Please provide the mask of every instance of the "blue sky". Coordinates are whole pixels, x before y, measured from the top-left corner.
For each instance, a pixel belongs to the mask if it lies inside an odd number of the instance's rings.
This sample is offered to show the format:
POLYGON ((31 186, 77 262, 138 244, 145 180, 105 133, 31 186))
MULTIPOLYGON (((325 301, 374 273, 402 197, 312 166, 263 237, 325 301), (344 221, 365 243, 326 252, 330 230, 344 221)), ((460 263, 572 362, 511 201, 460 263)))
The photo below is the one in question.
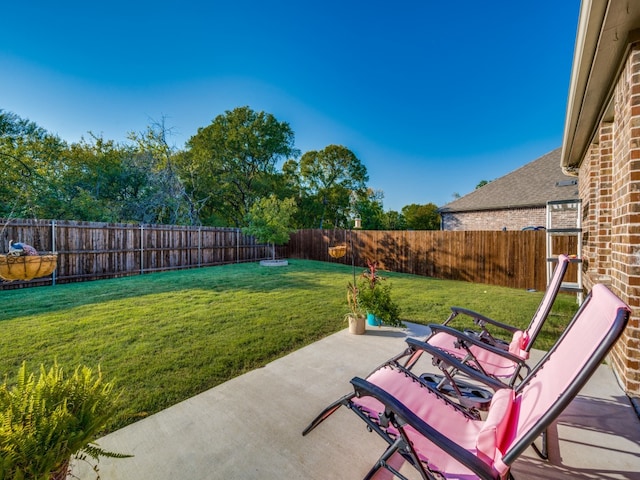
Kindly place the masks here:
POLYGON ((471 193, 479 181, 499 178, 561 145, 579 6, 579 0, 542 0, 535 2, 497 0, 492 2, 417 0, 384 1, 330 0, 307 2, 296 0, 168 1, 52 2, 34 0, 4 4, 0 43, 0 108, 31 120, 71 143, 92 132, 117 141, 125 141, 128 132, 145 130, 147 125, 164 117, 173 134, 170 141, 180 149, 191 136, 227 110, 246 105, 290 123, 301 152, 337 144, 349 147, 368 168, 371 187, 384 191, 384 208, 398 210, 410 203, 443 205, 453 200, 453 193, 471 193))

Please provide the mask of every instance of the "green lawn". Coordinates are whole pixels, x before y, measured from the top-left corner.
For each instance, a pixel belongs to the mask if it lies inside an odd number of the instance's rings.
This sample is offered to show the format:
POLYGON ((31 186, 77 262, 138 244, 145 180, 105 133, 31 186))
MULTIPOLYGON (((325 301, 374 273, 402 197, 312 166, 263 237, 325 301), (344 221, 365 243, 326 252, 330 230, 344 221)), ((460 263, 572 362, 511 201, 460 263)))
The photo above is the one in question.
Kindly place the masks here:
MULTIPOLYGON (((0 373, 13 376, 22 362, 26 361, 29 370, 36 370, 41 363, 51 364, 54 358, 69 371, 79 364, 101 367, 107 380, 115 379, 118 387, 123 389, 123 414, 109 426, 113 430, 171 405, 346 327, 346 283, 352 279, 352 268, 336 264, 293 259, 287 267, 268 268, 252 263, 153 274, 109 280, 1 292, 0 331, 0 373)), ((526 327, 543 293, 390 273, 385 274, 402 309, 402 319, 419 323, 439 323, 447 317, 450 305, 458 305, 477 310, 498 320, 526 327)), ((537 348, 548 348, 577 308, 574 296, 560 295, 544 332, 536 344, 537 348)))

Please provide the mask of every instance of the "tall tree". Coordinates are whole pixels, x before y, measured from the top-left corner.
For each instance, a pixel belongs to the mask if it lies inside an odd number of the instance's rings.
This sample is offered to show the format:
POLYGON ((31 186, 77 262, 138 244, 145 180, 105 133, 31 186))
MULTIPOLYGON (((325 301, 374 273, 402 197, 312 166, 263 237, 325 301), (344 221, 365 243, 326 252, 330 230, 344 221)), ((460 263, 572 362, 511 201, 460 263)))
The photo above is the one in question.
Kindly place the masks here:
POLYGON ((59 177, 64 168, 61 162, 67 147, 65 143, 56 136, 49 133, 35 123, 10 112, 0 109, 0 217, 42 217, 46 212, 43 208, 43 199, 56 184, 59 177))
POLYGON ((309 151, 302 155, 299 164, 287 166, 297 173, 300 189, 302 193, 303 201, 301 206, 306 216, 307 227, 347 227, 350 210, 350 203, 351 193, 355 192, 359 195, 365 195, 368 176, 366 168, 353 152, 344 146, 330 145, 319 151, 309 151))
POLYGON ((438 208, 434 203, 429 203, 424 205, 414 204, 408 205, 402 208, 402 214, 406 221, 406 228, 416 230, 440 230, 440 214, 437 212, 438 208))
POLYGON ((368 188, 357 197, 354 210, 355 210, 354 214, 361 218, 361 227, 366 230, 380 230, 385 228, 385 220, 383 206, 383 192, 379 190, 375 190, 368 188))
POLYGON ((294 145, 294 134, 288 123, 278 121, 273 115, 263 112, 256 112, 246 106, 234 109, 216 117, 208 127, 198 129, 197 134, 191 137, 187 144, 187 151, 180 158, 182 178, 187 182, 190 194, 194 201, 205 203, 202 211, 205 223, 221 223, 240 227, 253 202, 269 193, 273 189, 274 179, 277 175, 276 166, 279 161, 297 155, 294 145))
POLYGON ((130 213, 143 194, 147 183, 147 170, 133 161, 134 152, 132 147, 91 135, 88 141, 84 139, 71 145, 65 154, 64 166, 56 189, 51 191, 46 203, 53 218, 58 218, 108 222, 139 221, 144 220, 130 213))
POLYGON ((169 143, 168 138, 171 134, 171 129, 167 127, 164 116, 160 121, 154 121, 145 132, 137 133, 133 132, 129 134, 129 139, 135 143, 136 153, 132 161, 146 172, 146 186, 143 193, 135 204, 130 205, 135 210, 131 213, 145 223, 185 224, 196 225, 200 223, 199 216, 200 206, 191 198, 178 174, 176 159, 177 149, 169 143))
POLYGON ((406 220, 404 216, 399 212, 392 210, 390 210, 384 213, 384 229, 389 230, 406 230, 406 220))

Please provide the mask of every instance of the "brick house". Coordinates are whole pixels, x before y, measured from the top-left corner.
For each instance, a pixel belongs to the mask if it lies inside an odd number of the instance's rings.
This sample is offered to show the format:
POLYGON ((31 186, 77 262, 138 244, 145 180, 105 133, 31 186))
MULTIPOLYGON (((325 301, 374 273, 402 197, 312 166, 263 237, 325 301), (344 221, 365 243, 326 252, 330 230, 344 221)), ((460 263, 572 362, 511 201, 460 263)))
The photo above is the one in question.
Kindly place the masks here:
POLYGON ((561 161, 565 173, 577 176, 579 192, 583 207, 583 279, 587 291, 595 283, 605 283, 633 308, 633 315, 626 331, 610 355, 613 368, 626 392, 637 399, 640 395, 640 37, 640 2, 623 0, 583 0, 581 5, 565 122, 561 161))
POLYGON ((578 198, 577 180, 563 172, 560 163, 562 149, 559 148, 492 182, 440 208, 442 230, 520 230, 526 227, 546 226, 546 201, 561 200, 572 200, 578 198))

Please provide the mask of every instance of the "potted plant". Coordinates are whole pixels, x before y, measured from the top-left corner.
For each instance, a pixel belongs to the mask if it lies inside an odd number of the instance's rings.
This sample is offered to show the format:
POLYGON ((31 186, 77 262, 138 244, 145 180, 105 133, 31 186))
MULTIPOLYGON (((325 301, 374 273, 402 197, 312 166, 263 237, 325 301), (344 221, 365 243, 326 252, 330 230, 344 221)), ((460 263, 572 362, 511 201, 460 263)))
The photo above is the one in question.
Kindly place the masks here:
POLYGON ((68 377, 64 375, 63 369, 56 362, 48 371, 41 365, 38 379, 27 372, 25 363, 20 367, 17 378, 9 385, 6 378, 0 389, 0 479, 65 480, 69 473, 69 465, 72 458, 83 459, 90 457, 97 461, 101 456, 123 458, 129 456, 106 451, 93 442, 116 411, 118 395, 113 393, 113 384, 103 381, 100 370, 95 374, 89 367, 79 367, 68 377))
POLYGON ((347 287, 347 302, 350 311, 345 317, 349 325, 349 332, 353 334, 360 335, 365 333, 365 315, 360 307, 358 298, 359 298, 358 292, 359 294, 358 286, 352 282, 348 282, 347 287))
POLYGON ((391 283, 386 283, 386 278, 379 275, 378 270, 377 262, 368 262, 368 269, 363 272, 361 279, 358 285, 358 303, 360 308, 367 312, 370 324, 378 325, 382 322, 392 326, 402 326, 400 319, 400 309, 396 302, 392 300, 391 291, 391 283))

